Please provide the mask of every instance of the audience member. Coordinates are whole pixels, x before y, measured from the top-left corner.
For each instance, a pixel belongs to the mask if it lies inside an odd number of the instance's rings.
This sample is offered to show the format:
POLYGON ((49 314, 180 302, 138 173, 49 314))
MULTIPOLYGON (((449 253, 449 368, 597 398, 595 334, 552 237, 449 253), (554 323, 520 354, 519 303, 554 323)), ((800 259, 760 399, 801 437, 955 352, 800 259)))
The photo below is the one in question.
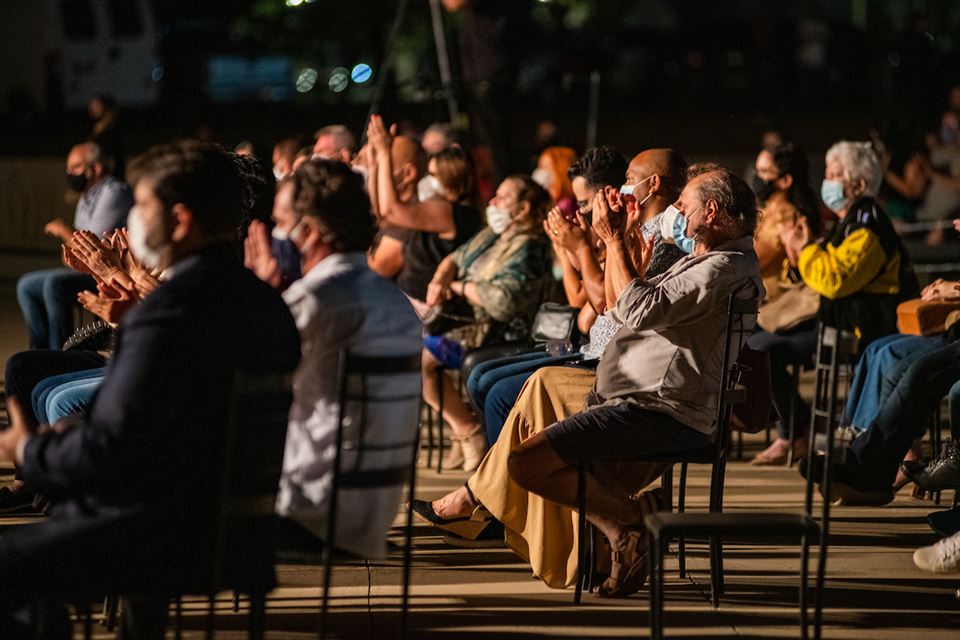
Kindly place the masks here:
MULTIPOLYGON (((15 460, 25 481, 60 497, 48 521, 6 533, 0 547, 2 634, 5 638, 27 637, 34 602, 54 603, 88 594, 143 589, 146 584, 158 593, 170 592, 207 574, 213 559, 208 540, 218 497, 229 397, 236 373, 292 372, 299 358, 299 341, 293 320, 279 296, 242 267, 230 241, 242 217, 243 184, 231 157, 218 148, 198 144, 156 147, 134 161, 129 171, 137 202, 131 212, 131 245, 138 258, 154 268, 167 269, 171 278, 131 314, 120 329, 119 346, 91 410, 69 425, 41 434, 29 432, 19 401, 9 403, 11 426, 0 435, 0 457, 15 460)), ((128 613, 163 621, 167 603, 165 599, 128 613)), ((48 637, 71 637, 64 611, 52 621, 61 624, 48 637)), ((268 557, 261 570, 273 572, 268 557)))
MULTIPOLYGON (((381 222, 379 231, 374 240, 369 259, 370 267, 378 274, 391 279, 398 277, 405 265, 404 253, 409 243, 416 241, 414 236, 416 232, 406 227, 390 225, 380 214, 379 190, 377 183, 380 169, 377 161, 378 157, 372 146, 368 146, 365 160, 370 174, 367 183, 367 189, 373 210, 381 222)), ((430 177, 426 175, 427 165, 426 155, 415 139, 404 136, 394 136, 391 142, 389 156, 392 177, 397 201, 400 205, 418 202, 418 191, 427 189, 433 184, 430 177)), ((477 213, 475 219, 480 218, 477 213)))
MULTIPOLYGON (((328 453, 335 442, 339 412, 337 372, 342 351, 364 356, 384 356, 416 354, 421 344, 421 325, 411 306, 394 284, 370 271, 365 257, 375 231, 369 200, 363 190, 362 179, 345 164, 334 161, 310 161, 299 168, 289 180, 297 220, 294 238, 302 260, 303 278, 291 284, 283 296, 293 314, 300 333, 304 356, 294 377, 294 395, 277 506, 278 512, 286 517, 284 534, 290 544, 309 543, 326 536, 334 459, 328 453)), ((338 532, 334 547, 364 557, 381 557, 385 552, 385 536, 399 505, 401 487, 397 486, 375 491, 346 489, 337 511, 338 532)), ((347 442, 385 443, 411 441, 417 427, 419 403, 414 400, 404 403, 370 403, 363 417, 357 402, 349 408, 345 422, 347 442)), ((402 449, 390 452, 372 451, 362 456, 344 450, 343 470, 359 470, 402 465, 409 460, 409 452, 402 449)), ((373 398, 415 393, 420 381, 415 374, 402 381, 369 379, 366 392, 373 398)), ((266 247, 267 237, 264 228, 251 228, 250 241, 266 247)))
POLYGON ((875 199, 882 177, 879 161, 869 143, 841 141, 827 150, 825 177, 820 191, 824 204, 838 216, 839 220, 827 242, 817 242, 806 218, 800 218, 796 224, 784 228, 783 241, 790 264, 796 267, 804 283, 821 295, 819 319, 828 325, 857 332, 859 347, 862 352, 874 339, 896 332, 896 308, 899 302, 916 295, 919 290, 908 256, 891 223, 875 199))
POLYGON ((811 360, 816 346, 817 293, 804 285, 795 269, 790 268, 781 235, 785 227, 791 227, 803 219, 814 236, 819 236, 821 224, 816 198, 809 185, 808 163, 805 154, 791 142, 764 149, 757 156, 753 187, 762 208, 755 239, 755 246, 766 291, 765 308, 761 316, 761 325, 772 330, 759 330, 747 341, 751 348, 770 353, 774 407, 777 411, 778 438, 751 461, 756 465, 785 464, 791 445, 795 457, 805 453, 805 432, 809 419, 809 409, 792 384, 788 367, 801 365, 811 360), (794 426, 794 442, 790 442, 788 425, 792 419, 794 426))
POLYGON ((394 166, 391 137, 379 116, 373 115, 368 126, 368 135, 377 173, 376 194, 379 205, 378 212, 384 224, 408 230, 403 247, 403 264, 397 276, 397 284, 414 302, 419 313, 424 313, 429 283, 442 260, 483 227, 476 205, 475 183, 469 156, 461 147, 454 147, 440 152, 430 158, 427 165, 428 174, 416 183, 417 199, 413 202, 412 193, 403 194, 410 200, 402 200, 398 189, 396 171, 406 171, 401 186, 410 189, 413 185, 414 166, 394 166))
POLYGON ((531 175, 534 181, 548 191, 555 205, 571 215, 574 211, 575 197, 568 174, 568 170, 577 157, 573 148, 554 146, 546 149, 540 154, 537 165, 531 175))
MULTIPOLYGON (((123 226, 133 202, 131 191, 126 184, 112 176, 103 161, 99 146, 90 142, 77 145, 71 149, 66 163, 67 182, 71 190, 80 194, 72 227, 61 219, 55 219, 46 224, 44 231, 60 240, 68 249, 71 245, 73 229, 86 230, 98 236, 123 226)), ((78 292, 95 289, 95 281, 89 274, 77 272, 67 267, 28 273, 20 278, 17 284, 17 299, 27 324, 30 336, 30 347, 38 349, 60 349, 71 331, 73 324, 72 311, 78 292)))
POLYGON ((474 470, 486 448, 483 430, 447 375, 438 376, 438 372, 458 369, 465 350, 478 347, 489 341, 526 337, 530 322, 543 296, 549 270, 550 245, 543 233, 542 223, 550 204, 549 194, 527 176, 518 174, 504 179, 486 210, 488 226, 441 261, 428 287, 426 304, 436 308, 449 300, 460 301, 461 312, 472 315, 470 322, 441 335, 431 335, 426 338, 423 354, 423 376, 424 398, 435 410, 439 408, 439 384, 443 385, 443 416, 449 423, 463 450, 465 470, 474 470))
POLYGON ((421 138, 421 145, 425 153, 429 156, 434 155, 453 146, 457 145, 462 146, 459 133, 455 127, 449 123, 438 123, 430 124, 424 132, 421 138))
POLYGON ((315 141, 312 151, 312 158, 338 160, 349 164, 357 150, 355 137, 345 125, 334 124, 326 126, 318 130, 315 135, 315 141))

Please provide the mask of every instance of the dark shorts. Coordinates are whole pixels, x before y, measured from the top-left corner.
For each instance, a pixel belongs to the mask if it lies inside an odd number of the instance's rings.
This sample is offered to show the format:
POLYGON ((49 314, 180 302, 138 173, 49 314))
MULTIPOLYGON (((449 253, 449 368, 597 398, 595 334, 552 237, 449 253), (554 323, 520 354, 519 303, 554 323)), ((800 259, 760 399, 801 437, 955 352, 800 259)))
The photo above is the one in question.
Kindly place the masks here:
POLYGON ((685 425, 668 415, 640 407, 632 403, 627 402, 616 405, 599 405, 574 415, 547 428, 544 433, 556 452, 568 464, 623 461, 633 459, 643 455, 679 453, 702 449, 711 443, 710 437, 685 425))

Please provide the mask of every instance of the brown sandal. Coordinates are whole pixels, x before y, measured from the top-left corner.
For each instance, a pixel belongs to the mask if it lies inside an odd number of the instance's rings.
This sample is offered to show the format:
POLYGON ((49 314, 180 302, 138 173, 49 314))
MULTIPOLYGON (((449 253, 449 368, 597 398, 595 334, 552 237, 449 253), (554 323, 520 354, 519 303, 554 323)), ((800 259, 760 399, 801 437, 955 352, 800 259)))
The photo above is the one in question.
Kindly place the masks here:
POLYGON ((639 591, 643 586, 646 580, 648 571, 646 536, 644 532, 633 530, 627 532, 627 541, 612 553, 611 575, 597 588, 597 596, 601 598, 625 598, 639 591))

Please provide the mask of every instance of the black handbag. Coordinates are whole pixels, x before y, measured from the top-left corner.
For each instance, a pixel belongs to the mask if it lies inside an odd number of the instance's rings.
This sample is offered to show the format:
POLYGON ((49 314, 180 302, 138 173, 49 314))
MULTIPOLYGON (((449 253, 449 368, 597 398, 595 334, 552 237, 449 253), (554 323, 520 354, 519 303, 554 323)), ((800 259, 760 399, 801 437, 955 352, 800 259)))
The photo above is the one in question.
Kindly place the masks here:
POLYGON ((546 302, 540 306, 534 319, 530 334, 533 341, 538 344, 546 343, 552 340, 569 340, 574 347, 579 343, 580 333, 577 327, 577 318, 580 310, 576 307, 550 302, 546 302))
POLYGON ((113 350, 114 328, 105 322, 98 320, 77 329, 64 343, 63 350, 93 351, 104 351, 113 350))
POLYGON ((456 328, 476 322, 473 307, 463 297, 456 297, 442 301, 441 304, 431 307, 422 319, 426 334, 435 336, 442 335, 456 328))

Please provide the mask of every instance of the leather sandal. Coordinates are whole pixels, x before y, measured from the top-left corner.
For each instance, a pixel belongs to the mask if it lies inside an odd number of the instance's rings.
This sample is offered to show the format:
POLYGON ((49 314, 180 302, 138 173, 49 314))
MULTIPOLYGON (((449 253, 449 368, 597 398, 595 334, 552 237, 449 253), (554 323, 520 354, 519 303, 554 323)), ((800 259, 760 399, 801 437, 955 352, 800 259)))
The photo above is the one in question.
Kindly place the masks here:
POLYGON ((648 570, 647 546, 645 533, 637 530, 627 530, 627 541, 612 552, 611 575, 597 588, 597 596, 601 598, 625 598, 639 591, 643 586, 647 578, 648 570))

